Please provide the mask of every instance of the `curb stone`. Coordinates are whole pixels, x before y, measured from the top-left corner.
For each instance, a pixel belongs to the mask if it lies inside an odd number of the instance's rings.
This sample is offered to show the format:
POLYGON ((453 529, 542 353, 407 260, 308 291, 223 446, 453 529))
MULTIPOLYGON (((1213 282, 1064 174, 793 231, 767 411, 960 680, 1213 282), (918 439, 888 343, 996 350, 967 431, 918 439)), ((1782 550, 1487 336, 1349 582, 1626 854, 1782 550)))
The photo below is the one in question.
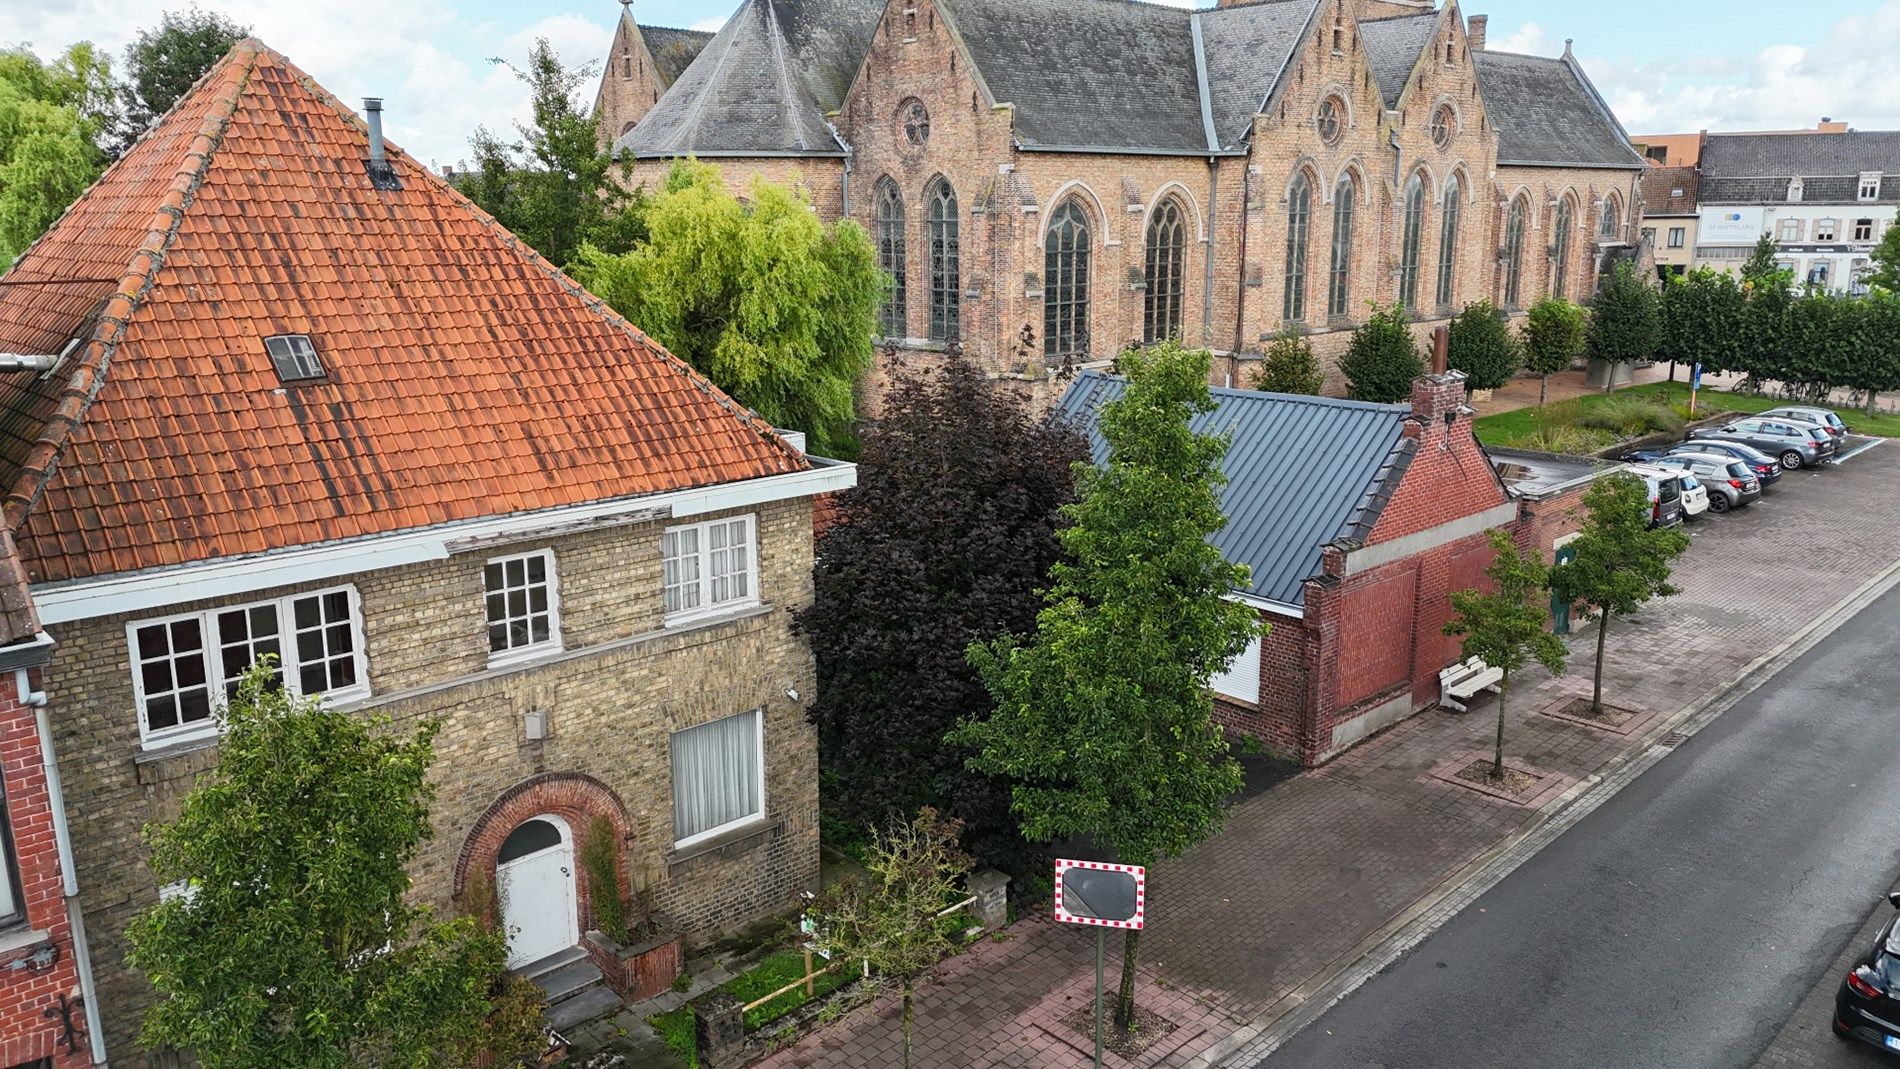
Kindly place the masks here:
POLYGON ((1816 645, 1882 595, 1900 585, 1900 561, 1895 561, 1771 650, 1738 670, 1728 680, 1676 713, 1660 720, 1616 757, 1569 788, 1527 825, 1475 858, 1246 1025, 1182 1065, 1182 1069, 1244 1069, 1255 1064, 1423 940, 1680 745, 1816 645))

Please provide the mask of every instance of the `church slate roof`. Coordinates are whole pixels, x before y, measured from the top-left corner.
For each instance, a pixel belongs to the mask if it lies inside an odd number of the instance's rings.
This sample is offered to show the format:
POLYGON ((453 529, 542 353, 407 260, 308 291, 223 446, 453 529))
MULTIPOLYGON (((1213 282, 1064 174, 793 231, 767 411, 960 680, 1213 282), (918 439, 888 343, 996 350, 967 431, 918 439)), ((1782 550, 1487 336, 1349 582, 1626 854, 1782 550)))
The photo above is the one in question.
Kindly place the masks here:
POLYGON ((1438 12, 1361 22, 1359 29, 1387 109, 1394 108, 1422 53, 1430 42, 1439 18, 1438 12))
MULTIPOLYGON (((1227 526, 1208 538, 1228 560, 1248 565, 1252 573, 1247 593, 1292 607, 1303 604, 1303 580, 1320 573, 1322 547, 1338 539, 1365 539, 1415 452, 1416 440, 1404 437, 1404 423, 1412 414, 1409 406, 1214 388, 1215 409, 1195 417, 1191 426, 1199 433, 1233 432, 1232 444, 1222 466, 1229 479, 1221 499, 1227 526), (1312 442, 1326 442, 1326 463, 1314 465, 1286 464, 1285 457, 1310 453, 1312 442)), ((1094 462, 1106 464, 1110 450, 1098 427, 1101 409, 1124 394, 1127 380, 1092 370, 1080 374, 1058 403, 1051 418, 1069 422, 1089 439, 1094 462)))
POLYGON ((885 5, 881 0, 747 0, 668 89, 639 125, 616 141, 617 150, 637 156, 730 155, 844 155, 825 116, 839 108, 885 5))
POLYGON ((712 32, 643 25, 638 28, 653 59, 656 71, 664 85, 671 86, 714 37, 712 32))
POLYGON ((1213 118, 1219 140, 1226 149, 1236 146, 1250 133, 1252 121, 1277 82, 1315 14, 1321 0, 1270 0, 1258 3, 1237 4, 1200 12, 1213 118))
POLYGON ((1790 179, 1803 178, 1803 203, 1858 203, 1858 176, 1863 172, 1880 172, 1885 176, 1877 203, 1900 203, 1900 131, 1851 131, 1844 133, 1755 134, 1714 134, 1706 138, 1701 157, 1701 198, 1706 203, 1765 204, 1786 202, 1790 179))
POLYGON ((1481 91, 1489 115, 1499 134, 1498 162, 1503 165, 1560 166, 1639 169, 1646 165, 1572 57, 1549 58, 1485 50, 1474 51, 1481 91))

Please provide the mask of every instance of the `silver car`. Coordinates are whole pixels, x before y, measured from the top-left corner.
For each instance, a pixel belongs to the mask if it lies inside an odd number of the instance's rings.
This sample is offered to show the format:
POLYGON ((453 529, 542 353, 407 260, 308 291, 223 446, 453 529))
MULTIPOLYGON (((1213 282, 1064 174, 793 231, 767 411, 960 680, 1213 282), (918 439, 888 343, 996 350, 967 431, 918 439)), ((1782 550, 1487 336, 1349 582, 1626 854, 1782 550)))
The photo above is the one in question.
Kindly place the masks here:
POLYGON ((1766 418, 1786 418, 1813 423, 1827 428, 1837 442, 1846 436, 1848 431, 1844 421, 1832 410, 1818 407, 1797 405, 1778 407, 1759 414, 1766 418))
POLYGON ((1690 453, 1669 455, 1656 462, 1658 467, 1679 468, 1691 472, 1708 492, 1710 510, 1720 513, 1752 503, 1762 495, 1760 483, 1747 463, 1725 454, 1703 454, 1690 453))
POLYGON ((1835 439, 1825 427, 1792 419, 1751 416, 1715 427, 1696 430, 1690 433, 1689 440, 1712 439, 1742 442, 1777 458, 1785 470, 1815 467, 1833 456, 1836 450, 1835 439))

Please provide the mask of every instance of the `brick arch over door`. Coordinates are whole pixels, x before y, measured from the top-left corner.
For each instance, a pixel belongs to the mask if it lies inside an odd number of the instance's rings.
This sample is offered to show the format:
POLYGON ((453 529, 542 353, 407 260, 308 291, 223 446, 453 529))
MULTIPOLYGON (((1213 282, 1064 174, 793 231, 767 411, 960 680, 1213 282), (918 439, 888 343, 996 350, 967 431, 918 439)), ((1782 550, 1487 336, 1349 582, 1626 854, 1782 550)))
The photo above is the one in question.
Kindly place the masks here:
MULTIPOLYGON (((493 888, 498 851, 511 832, 528 820, 548 813, 563 818, 573 831, 577 867, 580 842, 598 817, 606 817, 612 824, 621 857, 617 875, 622 897, 631 891, 626 855, 633 838, 632 821, 624 804, 615 791, 594 777, 578 773, 548 773, 525 779, 501 793, 475 822, 463 844, 454 874, 454 898, 461 901, 472 873, 483 873, 493 888)), ((575 874, 580 928, 584 932, 596 926, 586 880, 578 870, 575 874)))

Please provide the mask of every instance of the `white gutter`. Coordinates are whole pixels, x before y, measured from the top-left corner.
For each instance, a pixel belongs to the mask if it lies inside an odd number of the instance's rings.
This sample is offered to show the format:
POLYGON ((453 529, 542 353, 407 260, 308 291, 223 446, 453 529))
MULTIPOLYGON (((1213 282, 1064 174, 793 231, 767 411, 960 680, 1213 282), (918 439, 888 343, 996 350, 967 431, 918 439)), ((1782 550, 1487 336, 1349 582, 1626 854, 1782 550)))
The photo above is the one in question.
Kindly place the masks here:
POLYGON ((811 469, 724 484, 413 528, 403 531, 278 550, 248 556, 32 586, 30 592, 42 624, 49 625, 152 609, 182 602, 241 595, 275 587, 307 584, 358 573, 446 559, 455 554, 525 534, 549 538, 570 530, 586 530, 628 516, 646 514, 641 518, 681 518, 844 490, 856 485, 856 465, 813 457, 811 469))
POLYGON ((85 926, 78 896, 79 890, 61 779, 58 768, 45 692, 31 689, 30 669, 15 670, 15 680, 20 702, 34 708, 45 783, 55 832, 57 851, 62 871, 62 887, 71 933, 72 946, 86 1019, 92 1064, 102 1066, 106 1064, 106 1054, 85 926))
POLYGON ((1304 611, 1302 607, 1246 593, 1234 592, 1229 595, 1232 599, 1252 607, 1297 620, 1304 620, 1304 611))

